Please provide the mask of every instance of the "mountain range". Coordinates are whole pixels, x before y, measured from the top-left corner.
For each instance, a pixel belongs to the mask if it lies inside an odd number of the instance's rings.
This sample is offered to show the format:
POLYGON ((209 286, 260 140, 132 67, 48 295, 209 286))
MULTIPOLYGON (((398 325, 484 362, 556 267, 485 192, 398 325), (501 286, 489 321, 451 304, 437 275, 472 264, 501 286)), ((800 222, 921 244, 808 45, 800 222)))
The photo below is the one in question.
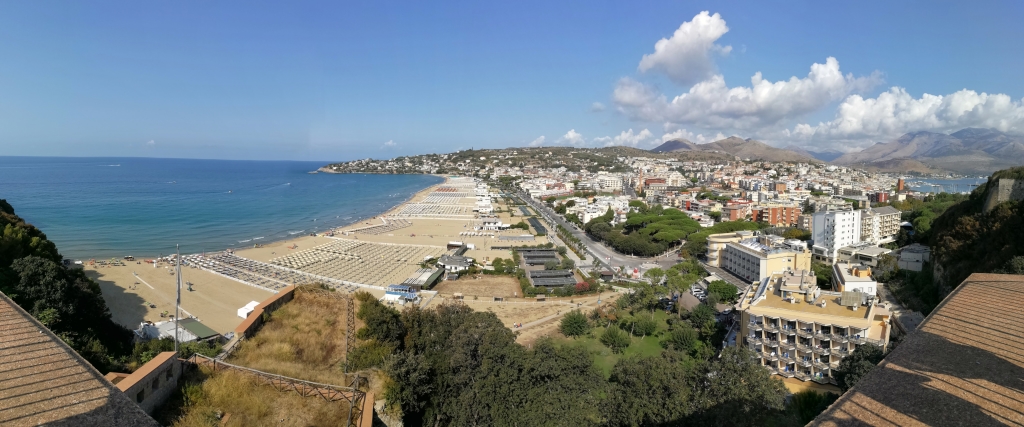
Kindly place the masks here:
POLYGON ((649 151, 660 153, 703 152, 710 152, 725 153, 743 159, 757 159, 774 161, 818 162, 812 155, 785 149, 776 148, 759 141, 733 136, 725 139, 704 144, 696 144, 684 139, 670 140, 649 151))
POLYGON ((952 172, 964 174, 984 174, 1014 166, 1024 165, 1024 136, 1007 134, 993 129, 966 128, 951 134, 924 131, 908 133, 890 142, 876 144, 857 152, 843 153, 835 150, 813 151, 792 145, 784 148, 776 148, 755 140, 732 137, 706 144, 698 144, 682 139, 668 141, 650 151, 659 153, 710 152, 726 153, 735 157, 776 161, 812 162, 817 161, 860 167, 873 170, 902 172, 913 171, 925 173, 938 172, 952 172))

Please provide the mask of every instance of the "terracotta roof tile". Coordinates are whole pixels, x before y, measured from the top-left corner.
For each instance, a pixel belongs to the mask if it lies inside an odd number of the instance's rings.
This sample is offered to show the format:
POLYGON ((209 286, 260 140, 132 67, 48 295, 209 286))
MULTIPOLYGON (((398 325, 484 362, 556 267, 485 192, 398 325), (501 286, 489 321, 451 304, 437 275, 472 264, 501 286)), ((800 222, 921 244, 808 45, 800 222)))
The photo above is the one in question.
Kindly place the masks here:
POLYGON ((809 425, 818 426, 912 426, 916 425, 953 426, 1024 425, 1024 275, 972 274, 934 310, 915 332, 911 334, 871 372, 809 425))
POLYGON ((97 426, 157 426, 158 424, 130 399, 108 381, 84 359, 0 292, 0 425, 54 425, 97 426))

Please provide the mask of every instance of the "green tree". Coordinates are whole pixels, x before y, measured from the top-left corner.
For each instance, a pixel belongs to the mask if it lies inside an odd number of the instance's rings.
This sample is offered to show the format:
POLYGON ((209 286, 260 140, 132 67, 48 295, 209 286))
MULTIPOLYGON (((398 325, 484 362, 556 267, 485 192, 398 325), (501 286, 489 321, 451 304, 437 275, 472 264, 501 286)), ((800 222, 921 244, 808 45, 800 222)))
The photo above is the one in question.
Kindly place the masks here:
POLYGON ((812 390, 805 390, 792 394, 787 410, 793 413, 798 417, 800 425, 805 425, 809 423, 837 400, 839 396, 833 393, 819 393, 812 390))
POLYGON ((738 290, 735 286, 727 282, 720 280, 716 280, 708 284, 708 289, 707 289, 709 297, 712 295, 716 295, 718 300, 723 303, 736 303, 738 290))
POLYGON ((551 260, 544 262, 544 269, 547 270, 558 270, 560 266, 558 261, 551 260))
POLYGON ((630 345, 630 339, 628 335, 617 327, 612 325, 603 332, 600 338, 600 342, 611 349, 615 353, 620 353, 630 345))
POLYGON ((836 378, 841 388, 845 391, 852 387, 862 378, 875 368, 884 356, 884 354, 881 347, 869 344, 865 344, 859 346, 848 356, 841 360, 836 371, 836 378))
POLYGON ((575 338, 587 334, 590 330, 590 325, 585 315, 578 310, 571 310, 562 319, 560 325, 560 330, 564 336, 575 338))
POLYGON ((662 280, 665 276, 665 272, 660 268, 655 267, 648 270, 644 273, 644 277, 650 280, 651 284, 656 285, 660 285, 662 280))
POLYGON ((667 354, 649 357, 630 357, 621 359, 615 364, 610 378, 611 390, 603 406, 608 425, 617 426, 665 425, 676 425, 681 423, 691 405, 690 400, 692 392, 688 383, 687 373, 679 362, 667 354))
POLYGON ((759 363, 750 350, 739 347, 724 347, 720 356, 702 364, 690 375, 691 387, 694 392, 692 400, 694 416, 690 418, 692 425, 761 426, 766 417, 783 409, 787 392, 781 380, 771 377, 770 373, 759 363))

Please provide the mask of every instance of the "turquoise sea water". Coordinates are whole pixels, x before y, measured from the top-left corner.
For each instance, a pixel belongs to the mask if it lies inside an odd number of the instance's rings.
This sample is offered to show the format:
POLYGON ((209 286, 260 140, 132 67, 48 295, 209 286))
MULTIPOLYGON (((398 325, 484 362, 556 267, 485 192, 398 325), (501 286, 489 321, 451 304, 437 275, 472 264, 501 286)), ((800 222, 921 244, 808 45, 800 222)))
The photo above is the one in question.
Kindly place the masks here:
POLYGON ((418 191, 443 180, 438 177, 423 175, 312 174, 323 162, 195 160, 189 159, 0 157, 0 197, 13 205, 16 213, 45 232, 66 258, 107 258, 127 255, 150 256, 173 253, 175 244, 180 244, 182 253, 222 250, 229 247, 245 247, 348 224, 377 215, 405 201, 418 191))

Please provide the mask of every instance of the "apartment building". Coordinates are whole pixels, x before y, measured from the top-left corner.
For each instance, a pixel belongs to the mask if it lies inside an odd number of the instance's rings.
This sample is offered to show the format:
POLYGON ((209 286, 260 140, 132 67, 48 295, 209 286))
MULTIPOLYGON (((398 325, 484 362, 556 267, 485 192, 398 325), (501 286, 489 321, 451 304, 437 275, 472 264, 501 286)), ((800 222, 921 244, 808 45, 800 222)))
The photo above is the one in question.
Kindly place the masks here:
POLYGON ((861 240, 877 244, 882 244, 894 241, 900 229, 901 217, 901 212, 890 206, 875 208, 869 208, 862 211, 861 218, 861 240))
POLYGON ((610 174, 604 171, 599 171, 596 180, 600 185, 601 189, 605 191, 621 191, 623 188, 623 180, 621 176, 614 174, 610 174))
POLYGON ((740 329, 737 341, 754 351, 761 363, 775 375, 826 384, 837 384, 833 370, 837 369, 840 361, 862 345, 871 344, 886 348, 891 328, 889 311, 885 306, 877 304, 874 298, 858 292, 832 292, 820 290, 816 285, 816 277, 808 271, 790 271, 772 274, 742 296, 736 308, 740 315, 740 329))
POLYGON ((781 226, 792 227, 799 226, 802 209, 799 207, 774 206, 770 207, 760 207, 752 209, 752 219, 755 221, 768 223, 774 226, 781 226))
POLYGON ((794 239, 786 240, 778 236, 763 235, 757 236, 748 230, 739 232, 715 234, 708 237, 708 246, 707 261, 709 265, 722 268, 750 282, 756 282, 776 272, 796 270, 810 270, 811 257, 805 243, 794 239))
POLYGON ((812 224, 812 237, 814 244, 812 250, 815 260, 832 263, 835 261, 838 249, 844 247, 853 245, 860 242, 862 229, 861 218, 861 210, 828 210, 816 212, 813 217, 812 224))
POLYGON ((860 292, 869 295, 875 295, 878 288, 878 284, 871 276, 871 268, 866 265, 837 262, 833 267, 832 277, 831 281, 834 289, 840 292, 860 292))
POLYGON ((884 255, 893 252, 889 249, 880 247, 872 243, 864 241, 853 245, 840 248, 836 253, 835 263, 844 262, 854 264, 860 264, 877 268, 880 257, 884 255))

